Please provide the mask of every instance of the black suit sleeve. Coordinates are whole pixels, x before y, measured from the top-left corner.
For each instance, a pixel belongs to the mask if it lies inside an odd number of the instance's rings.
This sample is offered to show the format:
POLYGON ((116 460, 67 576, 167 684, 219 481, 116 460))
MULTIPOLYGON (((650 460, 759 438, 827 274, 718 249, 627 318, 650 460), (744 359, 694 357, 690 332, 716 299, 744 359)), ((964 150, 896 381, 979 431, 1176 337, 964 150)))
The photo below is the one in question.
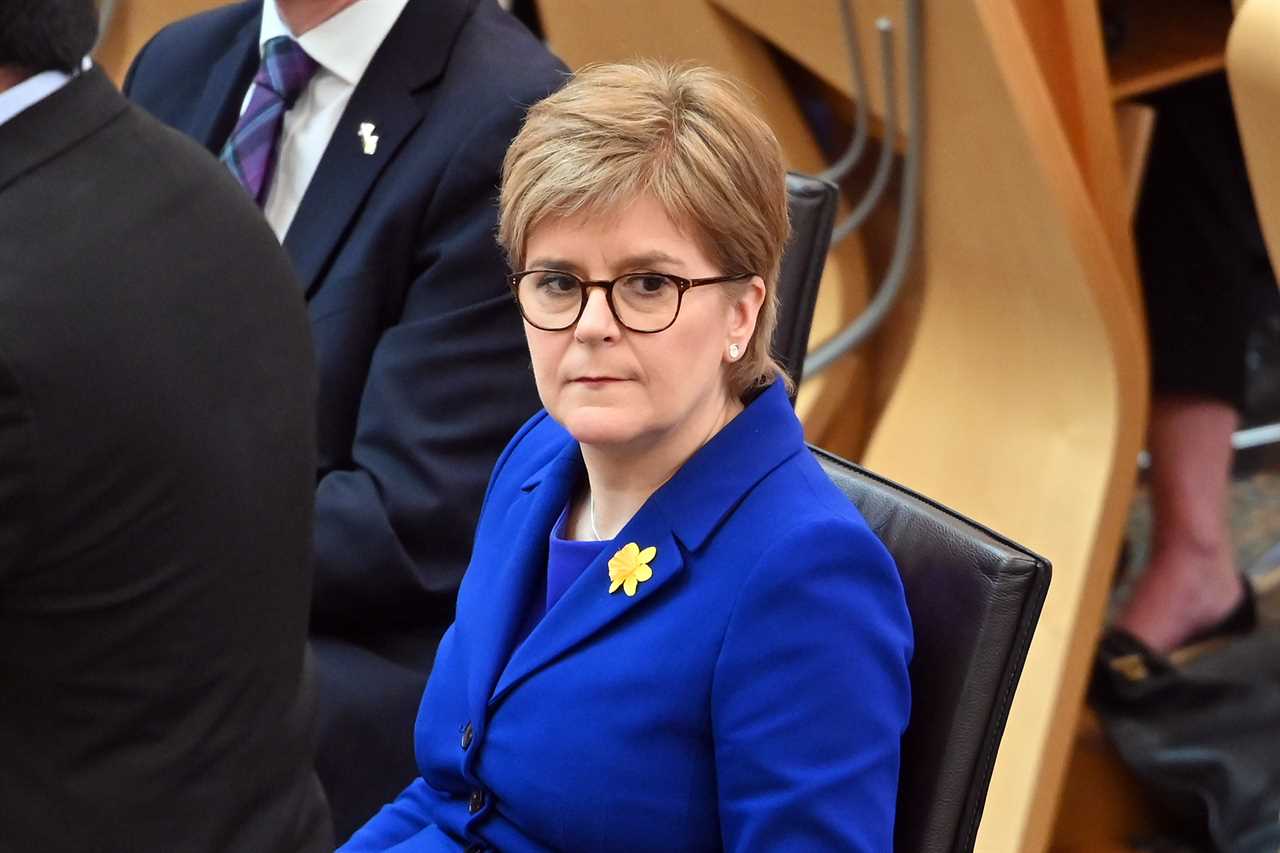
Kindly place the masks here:
POLYGON ((30 412, 16 377, 0 355, 0 584, 17 567, 28 539, 28 532, 35 496, 30 484, 32 428, 30 412))
POLYGON ((325 629, 421 622, 426 615, 412 610, 424 591, 444 594, 450 603, 469 558, 474 524, 491 467, 508 440, 538 406, 519 313, 506 285, 507 266, 495 240, 497 191, 501 160, 524 112, 514 103, 479 124, 449 165, 422 224, 413 278, 398 322, 384 333, 374 351, 360 407, 353 450, 354 469, 328 472, 318 484, 313 628, 325 629))

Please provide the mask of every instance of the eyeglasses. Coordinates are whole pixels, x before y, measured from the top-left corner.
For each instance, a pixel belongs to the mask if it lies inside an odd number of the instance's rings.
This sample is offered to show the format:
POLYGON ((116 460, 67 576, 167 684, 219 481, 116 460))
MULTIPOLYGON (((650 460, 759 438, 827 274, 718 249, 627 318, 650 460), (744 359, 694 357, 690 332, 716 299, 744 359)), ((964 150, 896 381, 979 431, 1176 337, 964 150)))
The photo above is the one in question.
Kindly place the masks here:
POLYGON ((584 280, 570 273, 557 270, 527 270, 511 274, 508 279, 524 319, 532 326, 547 331, 564 331, 575 325, 586 309, 590 287, 604 287, 608 306, 613 316, 621 326, 631 331, 646 334, 661 332, 673 325, 679 313, 684 293, 692 287, 742 280, 756 275, 748 272, 725 276, 694 279, 654 272, 629 273, 608 281, 584 280))

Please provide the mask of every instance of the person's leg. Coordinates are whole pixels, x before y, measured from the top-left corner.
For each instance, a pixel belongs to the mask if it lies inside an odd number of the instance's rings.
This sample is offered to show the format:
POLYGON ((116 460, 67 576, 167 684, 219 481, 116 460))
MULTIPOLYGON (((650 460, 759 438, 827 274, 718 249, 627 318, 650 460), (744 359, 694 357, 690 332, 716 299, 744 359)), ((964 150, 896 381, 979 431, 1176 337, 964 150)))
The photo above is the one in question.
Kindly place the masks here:
POLYGON ((1241 577, 1236 567, 1227 516, 1227 498, 1232 458, 1231 437, 1239 420, 1236 410, 1226 403, 1207 397, 1157 396, 1152 406, 1147 446, 1152 460, 1150 484, 1154 516, 1152 558, 1116 624, 1156 651, 1167 653, 1197 633, 1218 623, 1240 603, 1244 595, 1241 577))

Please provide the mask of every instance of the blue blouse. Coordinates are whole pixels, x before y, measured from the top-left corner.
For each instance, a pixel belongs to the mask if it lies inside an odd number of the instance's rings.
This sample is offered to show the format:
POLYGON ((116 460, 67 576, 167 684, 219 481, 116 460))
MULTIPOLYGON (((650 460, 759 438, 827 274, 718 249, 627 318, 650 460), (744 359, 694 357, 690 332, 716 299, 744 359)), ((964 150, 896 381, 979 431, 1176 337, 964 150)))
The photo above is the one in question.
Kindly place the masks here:
POLYGON ((608 547, 612 544, 612 540, 592 541, 571 540, 564 538, 571 504, 567 504, 551 533, 548 552, 547 583, 544 614, 556 603, 591 563, 608 547))

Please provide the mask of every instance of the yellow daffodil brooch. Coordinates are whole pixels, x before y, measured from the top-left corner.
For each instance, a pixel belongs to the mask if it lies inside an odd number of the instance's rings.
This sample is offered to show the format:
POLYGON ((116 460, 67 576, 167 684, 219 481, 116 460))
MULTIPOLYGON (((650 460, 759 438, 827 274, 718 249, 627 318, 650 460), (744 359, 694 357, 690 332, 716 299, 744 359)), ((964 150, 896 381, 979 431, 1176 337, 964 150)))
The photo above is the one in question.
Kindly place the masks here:
POLYGON ((609 594, 615 593, 621 586, 628 597, 634 596, 639 583, 649 580, 654 575, 648 563, 656 557, 656 547, 649 547, 641 550, 636 542, 630 542, 615 553, 608 563, 610 582, 609 594))

